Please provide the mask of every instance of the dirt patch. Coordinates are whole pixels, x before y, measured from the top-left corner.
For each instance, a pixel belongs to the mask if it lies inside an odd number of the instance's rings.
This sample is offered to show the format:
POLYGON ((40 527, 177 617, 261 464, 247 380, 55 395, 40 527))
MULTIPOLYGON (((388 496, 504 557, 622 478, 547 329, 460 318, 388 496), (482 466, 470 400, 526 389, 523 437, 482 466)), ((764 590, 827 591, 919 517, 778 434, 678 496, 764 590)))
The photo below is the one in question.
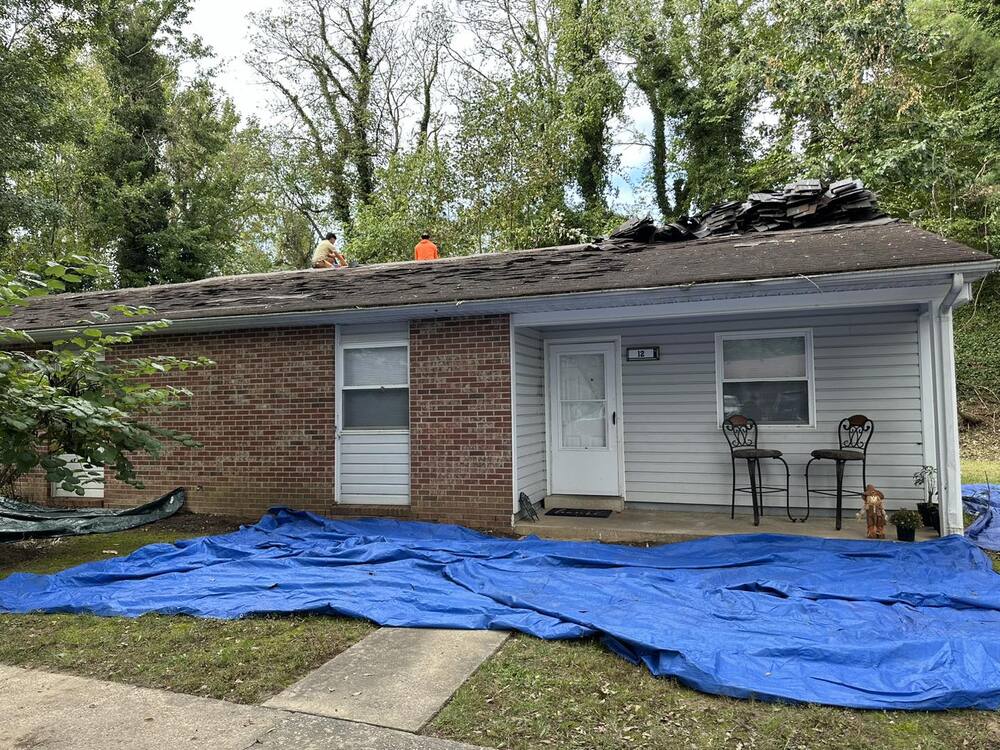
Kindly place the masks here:
MULTIPOLYGON (((98 535, 112 541, 124 534, 132 534, 138 531, 152 531, 159 537, 174 534, 179 537, 203 536, 226 533, 237 530, 242 522, 235 518, 205 514, 198 514, 182 511, 168 518, 137 528, 111 534, 98 535)), ((0 543, 0 570, 17 567, 59 551, 70 540, 78 537, 67 536, 51 538, 0 543)))

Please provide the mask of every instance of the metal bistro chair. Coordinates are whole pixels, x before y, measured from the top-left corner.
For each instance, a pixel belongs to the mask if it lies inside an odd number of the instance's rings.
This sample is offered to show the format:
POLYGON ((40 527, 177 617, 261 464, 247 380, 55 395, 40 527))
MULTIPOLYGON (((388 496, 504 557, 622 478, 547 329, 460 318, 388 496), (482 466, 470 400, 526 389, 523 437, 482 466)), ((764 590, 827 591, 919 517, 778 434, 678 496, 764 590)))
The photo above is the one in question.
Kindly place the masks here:
POLYGON ((735 518, 735 499, 737 491, 751 493, 754 516, 754 526, 758 526, 763 512, 763 495, 784 492, 786 496, 786 512, 792 521, 799 520, 791 516, 789 504, 789 469, 781 451, 770 449, 762 449, 758 447, 757 423, 750 418, 739 414, 725 418, 722 428, 730 448, 732 469, 731 518, 735 518), (786 476, 786 483, 784 488, 763 485, 760 459, 776 459, 784 465, 786 476), (747 461, 750 485, 746 487, 736 487, 736 459, 742 459, 747 461))
POLYGON ((807 504, 811 492, 836 498, 836 529, 840 530, 842 526, 842 503, 844 494, 862 497, 867 483, 866 475, 868 446, 874 432, 874 423, 867 417, 859 414, 842 419, 838 427, 839 449, 818 449, 811 452, 812 457, 806 465, 805 478, 806 482, 807 504), (812 489, 809 483, 809 468, 813 462, 824 459, 835 461, 836 470, 836 488, 812 489), (862 477, 861 491, 843 490, 844 467, 848 461, 861 461, 862 477))

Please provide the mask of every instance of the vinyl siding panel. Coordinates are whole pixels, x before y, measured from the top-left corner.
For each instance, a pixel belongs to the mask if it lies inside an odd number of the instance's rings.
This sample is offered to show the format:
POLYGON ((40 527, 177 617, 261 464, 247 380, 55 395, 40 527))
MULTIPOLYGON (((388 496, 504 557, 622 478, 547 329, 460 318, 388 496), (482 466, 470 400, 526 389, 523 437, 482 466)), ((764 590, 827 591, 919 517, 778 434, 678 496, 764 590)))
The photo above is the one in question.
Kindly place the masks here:
POLYGON ((517 493, 525 492, 532 501, 539 501, 546 494, 546 462, 543 343, 541 335, 537 330, 521 329, 516 332, 514 342, 516 392, 515 432, 517 447, 517 493))
MULTIPOLYGON (((627 502, 729 507, 731 472, 728 448, 717 422, 715 334, 719 332, 760 331, 809 328, 813 330, 816 427, 761 426, 760 446, 782 450, 790 466, 792 507, 804 506, 805 488, 803 473, 811 449, 836 447, 838 420, 853 413, 867 414, 876 425, 869 451, 868 480, 884 492, 890 509, 922 500, 920 489, 913 487, 912 476, 923 464, 922 413, 917 310, 901 308, 868 312, 844 311, 690 320, 602 327, 546 329, 545 338, 622 336, 622 347, 659 345, 660 361, 622 363, 626 490, 627 502)), ((828 487, 833 485, 833 463, 824 461, 813 464, 812 486, 828 487)), ((765 484, 779 484, 784 478, 779 462, 764 462, 765 484)), ((860 466, 848 464, 845 487, 861 490, 860 466)), ((531 449, 519 444, 519 474, 532 458, 531 449)), ((813 495, 813 508, 834 508, 835 499, 813 495)), ((747 485, 745 462, 737 462, 737 483, 747 485)), ((766 497, 767 505, 784 507, 783 494, 766 497)), ((845 508, 859 508, 859 498, 845 498, 845 508)), ((737 496, 737 504, 749 506, 749 495, 737 496)))
POLYGON ((344 433, 340 439, 340 495, 337 502, 347 504, 381 504, 394 505, 409 504, 410 467, 409 456, 409 433, 344 433))
MULTIPOLYGON (((369 505, 410 505, 410 436, 407 430, 342 432, 338 441, 337 454, 339 485, 337 503, 369 505)), ((369 346, 389 343, 406 342, 409 336, 408 323, 384 323, 380 324, 345 326, 339 329, 340 346, 369 346)), ((338 407, 342 404, 338 396, 338 407)))

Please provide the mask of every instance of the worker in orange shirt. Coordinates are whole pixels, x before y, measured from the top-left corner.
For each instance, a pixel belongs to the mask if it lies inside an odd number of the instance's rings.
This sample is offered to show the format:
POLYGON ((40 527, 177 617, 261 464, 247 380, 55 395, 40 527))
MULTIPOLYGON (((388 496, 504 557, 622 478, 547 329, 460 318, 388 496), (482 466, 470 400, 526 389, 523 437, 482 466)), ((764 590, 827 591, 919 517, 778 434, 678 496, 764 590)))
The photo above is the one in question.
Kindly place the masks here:
POLYGON ((419 261, 434 260, 439 258, 438 248, 430 239, 430 233, 424 232, 421 236, 420 240, 416 245, 414 249, 414 260, 419 261))

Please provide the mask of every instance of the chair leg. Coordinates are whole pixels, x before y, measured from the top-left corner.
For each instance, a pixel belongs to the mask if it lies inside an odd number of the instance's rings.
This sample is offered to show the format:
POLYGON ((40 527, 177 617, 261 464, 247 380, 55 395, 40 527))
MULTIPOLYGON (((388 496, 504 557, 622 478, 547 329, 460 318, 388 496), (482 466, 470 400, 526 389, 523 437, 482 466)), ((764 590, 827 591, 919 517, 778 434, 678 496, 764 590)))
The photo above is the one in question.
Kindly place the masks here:
POLYGON ((792 523, 799 521, 805 521, 808 516, 808 504, 807 507, 807 514, 805 518, 799 519, 793 517, 790 510, 790 471, 787 462, 781 456, 776 458, 782 463, 786 472, 786 514, 792 523))
POLYGON ((842 526, 842 502, 843 482, 845 461, 839 460, 836 463, 836 530, 841 530, 842 526))
POLYGON ((735 503, 736 481, 735 458, 731 457, 732 479, 731 506, 731 519, 735 520, 735 503))
POLYGON ((754 522, 754 527, 759 526, 760 520, 758 501, 757 472, 758 466, 755 464, 759 463, 757 459, 747 459, 753 508, 754 522))
POLYGON ((764 496, 763 489, 764 485, 762 477, 762 462, 757 459, 757 476, 758 480, 757 484, 760 491, 760 515, 764 516, 764 502, 763 504, 764 496))
MULTIPOLYGON (((811 508, 811 500, 809 478, 809 470, 812 463, 818 459, 813 458, 807 462, 805 470, 806 499, 807 501, 807 509, 811 508)), ((808 512, 807 515, 808 518, 808 512)))

